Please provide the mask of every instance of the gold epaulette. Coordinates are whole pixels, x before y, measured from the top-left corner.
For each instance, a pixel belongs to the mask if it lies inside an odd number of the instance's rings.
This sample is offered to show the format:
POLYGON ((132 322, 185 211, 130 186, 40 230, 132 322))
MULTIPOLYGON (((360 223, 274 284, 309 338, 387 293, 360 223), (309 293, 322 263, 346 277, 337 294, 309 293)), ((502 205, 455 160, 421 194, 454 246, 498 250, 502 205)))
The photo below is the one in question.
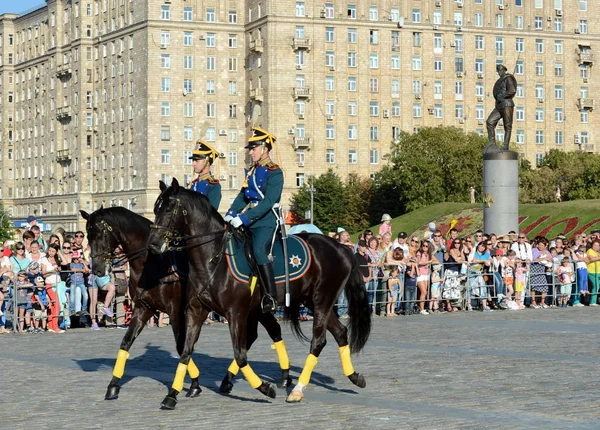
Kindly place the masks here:
POLYGON ((280 168, 280 166, 275 163, 269 158, 265 158, 265 159, 260 161, 259 164, 262 166, 266 167, 270 170, 276 170, 280 168))
POLYGON ((207 173, 197 178, 197 181, 203 181, 205 180, 212 184, 218 184, 220 181, 216 178, 210 173, 207 173))

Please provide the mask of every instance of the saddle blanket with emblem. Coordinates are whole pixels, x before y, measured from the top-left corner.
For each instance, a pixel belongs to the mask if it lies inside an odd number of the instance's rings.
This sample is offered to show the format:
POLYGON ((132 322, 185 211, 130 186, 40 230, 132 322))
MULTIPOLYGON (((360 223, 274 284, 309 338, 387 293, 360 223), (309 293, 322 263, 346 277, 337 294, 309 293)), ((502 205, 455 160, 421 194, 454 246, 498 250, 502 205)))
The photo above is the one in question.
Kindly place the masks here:
MULTIPOLYGON (((312 257, 307 244, 302 238, 293 235, 289 235, 287 240, 288 254, 288 266, 290 282, 298 279, 305 275, 311 265, 312 257)), ((244 244, 232 238, 227 245, 226 258, 229 269, 234 278, 239 281, 245 283, 249 283, 249 275, 251 271, 244 252, 244 244)), ((285 275, 283 247, 281 238, 277 237, 273 246, 273 258, 275 279, 276 283, 285 283, 285 275)))

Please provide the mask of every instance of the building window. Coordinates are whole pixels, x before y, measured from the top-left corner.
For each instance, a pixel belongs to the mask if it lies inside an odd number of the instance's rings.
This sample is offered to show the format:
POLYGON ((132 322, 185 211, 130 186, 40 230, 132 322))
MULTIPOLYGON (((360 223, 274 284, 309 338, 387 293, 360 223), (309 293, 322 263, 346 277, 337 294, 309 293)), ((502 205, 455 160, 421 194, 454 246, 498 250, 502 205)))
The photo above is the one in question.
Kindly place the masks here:
POLYGON ((563 122, 564 115, 563 114, 563 109, 561 108, 555 108, 555 122, 563 122))
POLYGON ((442 118, 443 116, 443 109, 441 104, 435 104, 434 107, 434 117, 437 118, 442 118))
POLYGON ((161 139, 162 141, 166 141, 170 140, 170 127, 168 126, 161 126, 161 139))
POLYGON ((170 151, 168 150, 163 149, 162 151, 161 149, 161 164, 170 164, 170 151))
POLYGON ((193 19, 193 9, 190 7, 185 7, 183 13, 183 20, 186 21, 192 21, 193 19))
POLYGON ((216 67, 216 57, 207 57, 206 60, 206 70, 210 71, 214 71, 216 67))
POLYGON ((525 135, 524 130, 517 130, 516 133, 516 143, 519 144, 524 144, 525 142, 525 135))
POLYGON ((161 8, 161 20, 170 20, 171 13, 170 10, 170 6, 166 5, 162 5, 161 8))
POLYGON ((185 55, 184 58, 184 64, 183 68, 189 70, 193 68, 193 56, 187 55, 185 55))
POLYGON ((535 118, 536 122, 543 122, 544 120, 544 110, 545 109, 537 107, 535 113, 535 118))
POLYGON ((207 8, 206 11, 206 22, 216 22, 216 18, 215 9, 213 8, 207 8))
POLYGON ((192 46, 193 44, 193 33, 191 32, 184 32, 184 37, 183 42, 184 46, 192 46))
POLYGON ((326 139, 330 140, 335 139, 335 129, 334 125, 329 124, 327 125, 326 126, 325 133, 326 139))
POLYGON ((564 141, 563 131, 557 131, 559 130, 555 131, 555 144, 558 145, 563 145, 564 141))
POLYGON ((335 150, 333 149, 327 149, 326 152, 326 163, 329 164, 334 164, 335 162, 335 150))
POLYGON ((543 145, 544 143, 544 130, 536 130, 536 144, 543 145))
POLYGON ((543 28, 543 18, 540 16, 536 16, 534 22, 535 23, 534 25, 536 30, 542 30, 543 28))
POLYGON ((189 102, 185 102, 184 105, 184 117, 193 117, 193 110, 194 112, 193 105, 194 107, 193 103, 189 102))
POLYGON ((378 126, 371 126, 369 130, 369 136, 371 141, 378 141, 379 139, 379 130, 378 126))
POLYGON ((185 141, 192 141, 193 139, 193 128, 190 126, 184 126, 183 131, 183 136, 185 141))
POLYGON ((371 149, 370 152, 370 164, 379 164, 379 150, 377 149, 371 149))
POLYGON ((161 54, 161 67, 164 68, 170 68, 170 55, 168 54, 161 54))
POLYGON ((556 84, 554 93, 555 99, 559 100, 563 99, 563 89, 562 85, 557 85, 556 84))
POLYGON ((350 149, 348 152, 348 160, 349 164, 357 164, 357 151, 354 149, 350 149))
POLYGON ((422 115, 422 107, 420 103, 414 103, 413 106, 413 117, 416 118, 420 118, 422 115))
POLYGON ((161 105, 161 116, 170 116, 170 103, 168 102, 162 102, 161 105))
POLYGON ((375 116, 379 116, 379 103, 376 101, 371 101, 369 104, 369 108, 370 116, 374 117, 375 116))
POLYGON ((536 62, 536 75, 539 76, 543 76, 544 74, 544 63, 542 62, 536 62))
POLYGON ((516 120, 519 121, 524 121, 524 107, 520 106, 519 106, 517 107, 516 108, 516 120))
POLYGON ((161 78, 161 92, 170 92, 171 82, 170 83, 170 78, 166 78, 165 77, 161 78))
POLYGON ((412 70, 421 70, 422 66, 421 65, 421 57, 419 56, 413 56, 412 59, 412 70))
POLYGON ((193 91, 193 83, 192 79, 184 79, 183 82, 183 89, 184 93, 189 94, 191 94, 193 91))
POLYGON ((355 125, 349 125, 348 128, 348 139, 351 140, 356 140, 357 138, 357 126, 355 125))
POLYGON ((352 91, 353 92, 357 91, 357 81, 356 77, 354 77, 350 76, 349 78, 348 76, 348 91, 352 91))
POLYGON ((325 27, 325 42, 331 43, 335 41, 335 38, 334 27, 325 27))

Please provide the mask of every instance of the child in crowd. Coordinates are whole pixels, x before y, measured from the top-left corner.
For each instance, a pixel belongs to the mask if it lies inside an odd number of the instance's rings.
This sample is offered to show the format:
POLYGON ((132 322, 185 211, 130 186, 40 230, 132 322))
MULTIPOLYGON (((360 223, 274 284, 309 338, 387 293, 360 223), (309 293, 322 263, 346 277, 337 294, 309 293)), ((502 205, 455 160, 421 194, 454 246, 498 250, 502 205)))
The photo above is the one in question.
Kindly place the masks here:
POLYGON ((15 283, 15 292, 17 300, 18 316, 18 321, 19 331, 23 333, 25 324, 30 327, 30 332, 34 332, 31 326, 32 305, 31 300, 33 284, 29 280, 27 271, 19 271, 17 275, 17 280, 15 283))
POLYGON ((501 262, 502 268, 502 279, 506 287, 506 294, 510 302, 515 291, 514 287, 515 273, 515 264, 516 252, 513 250, 509 250, 503 258, 501 262))
POLYGON ((525 287, 526 278, 527 274, 526 263, 519 258, 515 258, 515 279, 514 283, 515 287, 515 301, 520 310, 525 308, 523 302, 525 287))
POLYGON ((33 322, 34 328, 33 332, 38 333, 43 333, 46 331, 47 319, 47 313, 48 299, 45 287, 45 281, 43 277, 39 276, 35 278, 35 288, 32 295, 31 300, 33 310, 34 318, 33 322))
POLYGON ((558 297, 558 307, 567 307, 567 303, 569 299, 574 278, 573 268, 569 258, 568 257, 564 257, 561 264, 557 270, 557 274, 559 278, 560 284, 560 293, 558 297))
POLYGON ((435 312, 439 311, 439 303, 440 299, 441 287, 443 280, 440 274, 441 269, 441 265, 437 264, 432 267, 433 271, 431 277, 431 298, 429 304, 429 312, 435 312))
POLYGON ((396 265, 391 271, 387 282, 388 286, 387 303, 387 307, 386 312, 388 317, 395 317, 395 307, 397 299, 400 289, 400 283, 399 278, 400 270, 396 265))

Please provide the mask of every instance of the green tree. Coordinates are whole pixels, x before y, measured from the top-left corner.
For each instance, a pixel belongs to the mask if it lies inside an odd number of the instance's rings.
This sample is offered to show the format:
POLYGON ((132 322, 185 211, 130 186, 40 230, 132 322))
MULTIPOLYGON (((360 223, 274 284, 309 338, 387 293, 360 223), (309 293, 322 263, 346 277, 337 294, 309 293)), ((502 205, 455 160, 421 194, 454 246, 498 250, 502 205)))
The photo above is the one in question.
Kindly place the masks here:
POLYGON ((9 218, 8 215, 4 209, 3 205, 0 201, 0 243, 4 243, 4 241, 8 240, 13 238, 14 229, 12 223, 9 218))
POLYGON ((390 164, 376 174, 373 198, 378 201, 387 203, 373 203, 373 207, 390 207, 389 213, 394 216, 432 204, 447 201, 461 201, 468 202, 470 198, 469 191, 470 186, 478 188, 482 182, 483 159, 482 154, 486 139, 474 133, 467 134, 455 127, 421 128, 416 134, 401 133, 398 140, 391 145, 390 164))
POLYGON ((319 177, 309 178, 308 182, 293 195, 291 201, 291 209, 302 217, 310 208, 310 186, 314 185, 314 207, 313 222, 325 232, 336 231, 339 226, 351 232, 366 228, 369 224, 369 205, 372 189, 372 181, 367 178, 360 178, 356 175, 350 175, 346 185, 339 176, 331 170, 319 177))

